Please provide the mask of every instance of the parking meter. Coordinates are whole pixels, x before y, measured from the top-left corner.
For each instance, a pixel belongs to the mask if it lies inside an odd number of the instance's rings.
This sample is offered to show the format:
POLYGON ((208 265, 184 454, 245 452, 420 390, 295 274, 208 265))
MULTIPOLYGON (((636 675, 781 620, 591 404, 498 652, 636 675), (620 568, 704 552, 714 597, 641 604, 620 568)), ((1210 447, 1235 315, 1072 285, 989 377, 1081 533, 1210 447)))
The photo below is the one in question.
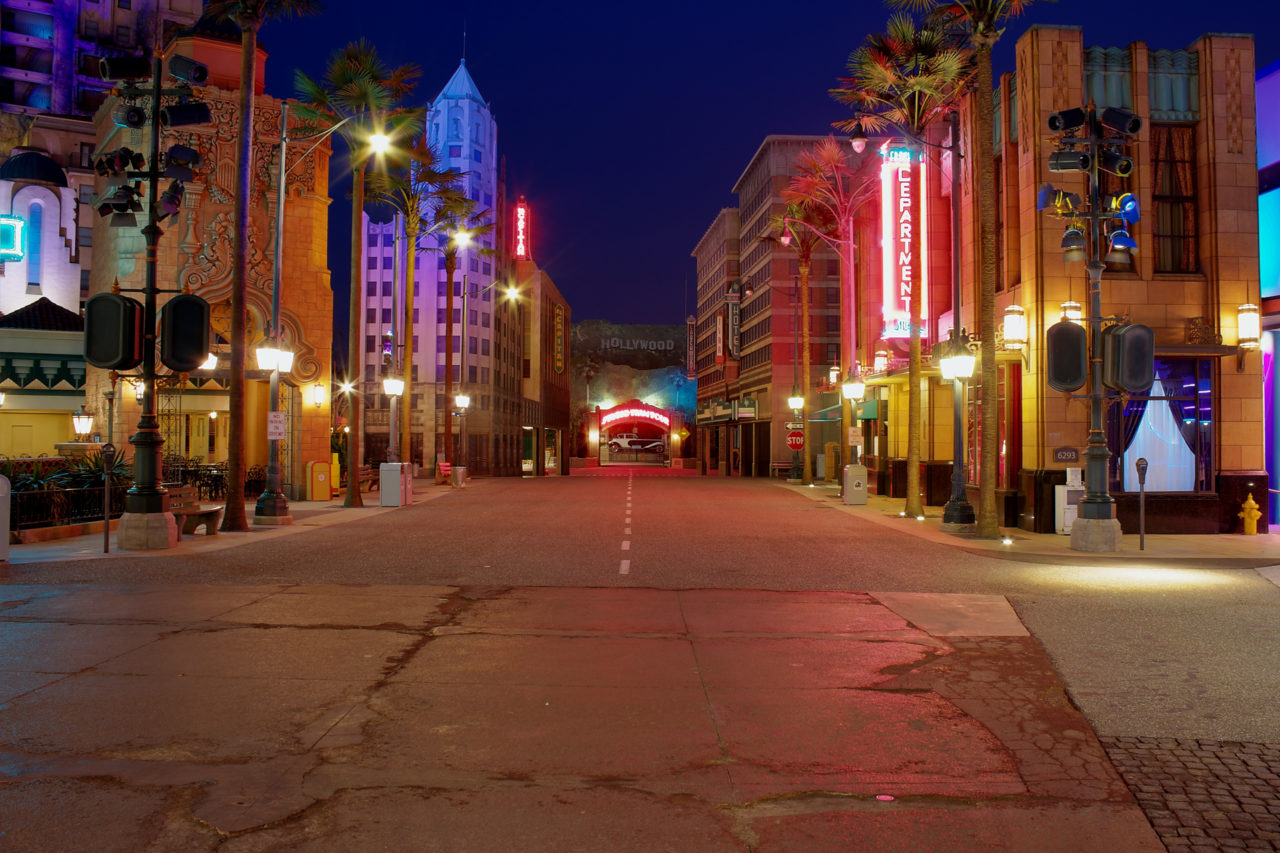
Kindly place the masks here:
POLYGON ((1138 477, 1140 496, 1139 530, 1140 534, 1140 550, 1145 550, 1145 479, 1148 467, 1148 461, 1144 458, 1139 457, 1136 461, 1135 465, 1138 477))
POLYGON ((106 443, 101 449, 104 471, 103 503, 104 537, 104 553, 109 553, 111 490, 111 477, 116 453, 116 449, 112 443, 106 443))

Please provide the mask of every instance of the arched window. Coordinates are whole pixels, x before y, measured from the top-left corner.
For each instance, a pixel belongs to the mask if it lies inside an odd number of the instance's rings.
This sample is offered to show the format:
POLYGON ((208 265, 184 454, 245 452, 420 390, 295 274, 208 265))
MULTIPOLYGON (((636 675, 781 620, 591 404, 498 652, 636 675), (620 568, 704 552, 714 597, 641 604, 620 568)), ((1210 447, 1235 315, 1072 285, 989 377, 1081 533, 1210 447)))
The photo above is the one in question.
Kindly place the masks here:
POLYGON ((29 287, 39 287, 41 280, 41 269, 43 206, 39 203, 32 203, 29 208, 28 217, 28 234, 27 257, 28 281, 29 287))

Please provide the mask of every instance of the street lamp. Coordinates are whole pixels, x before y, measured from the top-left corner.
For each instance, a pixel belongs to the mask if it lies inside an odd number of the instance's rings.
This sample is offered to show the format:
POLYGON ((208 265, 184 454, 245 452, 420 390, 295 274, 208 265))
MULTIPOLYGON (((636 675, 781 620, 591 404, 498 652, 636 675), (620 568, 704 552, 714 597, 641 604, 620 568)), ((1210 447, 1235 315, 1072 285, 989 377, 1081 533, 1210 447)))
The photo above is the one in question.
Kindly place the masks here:
MULTIPOLYGON (((793 411, 796 420, 803 424, 803 411, 805 403, 805 398, 800 392, 797 385, 788 399, 788 405, 793 411)), ((801 467, 800 453, 798 449, 793 449, 792 465, 789 480, 793 482, 803 482, 803 473, 801 467)))
POLYGON ((459 439, 459 446, 458 453, 461 459, 461 463, 458 467, 465 470, 467 462, 466 445, 466 415, 470 402, 470 398, 465 392, 459 392, 455 398, 455 402, 458 409, 460 418, 459 439))
POLYGON ((393 463, 399 461, 397 435, 395 429, 397 422, 397 403, 405 388, 405 382, 402 377, 392 374, 388 374, 383 377, 382 383, 384 393, 389 397, 390 413, 389 418, 388 461, 393 463))
POLYGON ((1107 400, 1104 386, 1105 356, 1101 291, 1105 244, 1107 262, 1127 262, 1136 245, 1127 227, 1139 219, 1137 199, 1129 192, 1103 199, 1100 193, 1099 170, 1127 178, 1134 169, 1133 160, 1120 151, 1141 128, 1142 119, 1126 110, 1110 107, 1098 112, 1091 102, 1086 108, 1073 108, 1054 113, 1048 117, 1048 130, 1057 136, 1058 149, 1049 156, 1049 169, 1055 172, 1083 172, 1087 182, 1088 199, 1043 184, 1037 192, 1037 208, 1075 223, 1088 221, 1090 251, 1087 272, 1087 339, 1062 322, 1046 331, 1049 386, 1057 390, 1072 392, 1087 384, 1090 416, 1085 459, 1085 497, 1080 501, 1078 519, 1072 524, 1071 549, 1094 552, 1120 550, 1121 528, 1115 516, 1115 502, 1109 493, 1107 468, 1110 455, 1103 430, 1107 400))
POLYGON ((975 523, 975 514, 972 505, 967 501, 964 456, 964 395, 963 382, 971 378, 976 361, 967 332, 963 328, 957 333, 954 327, 944 348, 944 354, 940 361, 942 377, 953 382, 953 453, 954 457, 951 481, 951 494, 943 512, 942 529, 948 532, 971 532, 975 523))
MULTIPOLYGON (((852 428, 857 428, 856 404, 863 399, 866 389, 866 383, 862 376, 859 365, 856 361, 850 373, 841 385, 842 396, 850 403, 850 423, 852 428)), ((857 457, 850 460, 852 464, 860 464, 860 451, 857 457)), ((851 442, 851 455, 860 444, 856 445, 851 442)))
POLYGON ((93 417, 91 413, 85 411, 81 405, 72 415, 73 428, 77 441, 86 441, 92 429, 93 421, 93 417))

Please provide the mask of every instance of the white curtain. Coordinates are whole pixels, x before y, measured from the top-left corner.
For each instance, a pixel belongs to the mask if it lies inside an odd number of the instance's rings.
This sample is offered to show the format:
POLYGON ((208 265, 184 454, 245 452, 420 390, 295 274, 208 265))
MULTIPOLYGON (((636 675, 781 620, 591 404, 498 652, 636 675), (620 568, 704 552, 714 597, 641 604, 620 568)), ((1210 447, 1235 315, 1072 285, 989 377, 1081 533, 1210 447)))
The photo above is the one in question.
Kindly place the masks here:
MULTIPOLYGON (((1144 457, 1149 461, 1145 487, 1148 492, 1167 492, 1192 491, 1194 487, 1196 466, 1195 456, 1182 437, 1181 427, 1173 413, 1169 401, 1162 399, 1153 399, 1148 402, 1134 439, 1123 455, 1124 490, 1134 492, 1139 490, 1135 461, 1144 457)), ((1166 397, 1171 393, 1162 380, 1156 379, 1149 393, 1151 397, 1166 397)))

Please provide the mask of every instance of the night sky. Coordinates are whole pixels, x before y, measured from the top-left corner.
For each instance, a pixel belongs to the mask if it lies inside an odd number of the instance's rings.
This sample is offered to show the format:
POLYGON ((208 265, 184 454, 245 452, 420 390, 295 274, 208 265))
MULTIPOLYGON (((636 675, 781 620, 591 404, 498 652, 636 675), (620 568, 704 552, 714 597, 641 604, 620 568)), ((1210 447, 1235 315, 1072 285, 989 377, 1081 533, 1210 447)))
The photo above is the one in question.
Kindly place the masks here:
MULTIPOLYGON (((333 51, 362 36, 373 42, 388 64, 416 63, 422 71, 415 100, 424 104, 435 98, 459 63, 466 29, 466 65, 497 120, 499 151, 506 158, 509 196, 526 195, 531 205, 534 257, 566 295, 576 320, 602 318, 621 323, 679 323, 694 310, 695 269, 690 253, 720 209, 737 203, 731 189, 766 134, 821 134, 849 113, 826 94, 845 70, 847 56, 869 32, 882 29, 890 11, 876 2, 660 2, 611 6, 593 2, 445 4, 384 0, 374 3, 330 0, 321 16, 267 22, 260 35, 267 59, 266 91, 275 96, 293 96, 295 67, 319 79, 333 51)), ((1085 45, 1123 46, 1140 39, 1154 48, 1184 48, 1204 32, 1254 33, 1259 69, 1280 60, 1280 13, 1274 0, 1237 0, 1233 2, 1064 0, 1037 3, 1010 24, 996 52, 996 71, 1012 70, 1014 41, 1031 23, 1083 25, 1085 45)), ((336 157, 329 247, 339 330, 345 330, 350 206, 336 157)))

